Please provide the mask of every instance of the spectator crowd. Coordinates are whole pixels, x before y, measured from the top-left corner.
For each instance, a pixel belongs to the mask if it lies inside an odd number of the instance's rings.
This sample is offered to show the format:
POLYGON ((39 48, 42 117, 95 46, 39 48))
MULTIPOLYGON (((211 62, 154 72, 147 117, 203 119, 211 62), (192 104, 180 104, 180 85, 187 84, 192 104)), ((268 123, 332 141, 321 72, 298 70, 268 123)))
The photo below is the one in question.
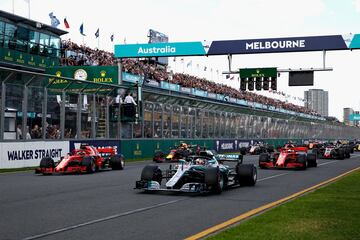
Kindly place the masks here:
MULTIPOLYGON (((182 73, 169 74, 164 66, 158 65, 135 59, 122 59, 122 65, 125 72, 141 75, 146 75, 150 79, 158 81, 166 81, 186 87, 191 88, 195 88, 206 91, 249 101, 263 104, 277 108, 319 116, 319 114, 310 109, 297 105, 247 91, 241 91, 226 85, 213 82, 206 79, 182 73)), ((102 50, 90 48, 84 45, 79 45, 69 40, 63 40, 61 50, 61 64, 69 66, 93 66, 114 65, 117 63, 113 53, 107 52, 102 50)))

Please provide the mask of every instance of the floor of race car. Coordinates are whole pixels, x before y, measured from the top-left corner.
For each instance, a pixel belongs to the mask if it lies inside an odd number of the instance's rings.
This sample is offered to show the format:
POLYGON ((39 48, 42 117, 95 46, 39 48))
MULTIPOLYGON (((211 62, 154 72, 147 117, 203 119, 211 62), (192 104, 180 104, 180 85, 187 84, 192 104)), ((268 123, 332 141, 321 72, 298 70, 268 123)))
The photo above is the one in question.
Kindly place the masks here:
MULTIPOLYGON (((319 159, 319 168, 310 168, 306 171, 284 170, 266 170, 258 169, 258 184, 254 187, 238 187, 224 192, 220 195, 192 196, 173 194, 146 194, 138 190, 134 190, 135 181, 139 179, 143 167, 150 162, 134 163, 128 163, 124 171, 108 171, 91 174, 59 175, 53 176, 37 176, 30 172, 0 174, 0 239, 145 239, 182 239, 217 224, 221 223, 242 213, 292 194, 360 166, 360 154, 355 152, 350 159, 342 160, 331 160, 319 159)), ((245 156, 244 163, 258 163, 258 156, 245 156)), ((161 162, 160 166, 165 168, 169 165, 161 162)))

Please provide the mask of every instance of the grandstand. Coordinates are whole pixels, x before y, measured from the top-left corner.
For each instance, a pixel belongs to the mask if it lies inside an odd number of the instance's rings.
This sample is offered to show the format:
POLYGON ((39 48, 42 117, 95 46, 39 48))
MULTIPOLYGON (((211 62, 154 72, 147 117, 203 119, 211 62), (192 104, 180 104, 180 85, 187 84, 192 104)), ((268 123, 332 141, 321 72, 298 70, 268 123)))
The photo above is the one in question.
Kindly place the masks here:
MULTIPOLYGON (((149 79, 160 81, 167 81, 171 83, 190 88, 195 88, 212 93, 221 94, 227 96, 273 107, 279 109, 283 109, 317 116, 321 116, 319 114, 307 108, 264 96, 251 92, 238 90, 223 84, 218 84, 203 78, 201 78, 182 73, 176 73, 172 76, 168 76, 170 75, 162 65, 148 64, 146 60, 143 61, 130 59, 124 59, 122 63, 125 72, 138 75, 147 75, 149 79)), ((76 44, 70 40, 62 40, 62 56, 61 61, 62 65, 71 66, 85 66, 114 65, 116 64, 116 60, 113 53, 112 53, 97 49, 92 49, 86 46, 76 44)))

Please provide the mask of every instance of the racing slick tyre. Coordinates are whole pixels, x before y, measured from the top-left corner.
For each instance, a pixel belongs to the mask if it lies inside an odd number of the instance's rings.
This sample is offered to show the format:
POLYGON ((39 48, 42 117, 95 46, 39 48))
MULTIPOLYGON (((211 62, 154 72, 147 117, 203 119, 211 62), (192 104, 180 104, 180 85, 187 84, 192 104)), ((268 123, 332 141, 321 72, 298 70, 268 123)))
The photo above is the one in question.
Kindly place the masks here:
POLYGON ((307 162, 306 155, 304 154, 300 154, 299 156, 298 154, 296 161, 297 163, 301 163, 302 165, 302 166, 298 168, 304 170, 307 168, 307 162))
POLYGON ((274 146, 271 145, 267 147, 267 152, 269 153, 273 153, 275 150, 274 146))
POLYGON ((350 158, 351 154, 350 156, 351 152, 351 148, 350 150, 349 147, 347 147, 343 150, 345 150, 345 158, 350 158))
POLYGON ((340 160, 344 160, 345 158, 345 154, 344 149, 339 148, 341 149, 338 150, 338 154, 337 158, 340 160))
POLYGON ((120 155, 115 155, 110 157, 110 165, 113 170, 123 170, 124 168, 125 163, 123 155, 119 154, 120 155))
MULTIPOLYGON (((55 168, 55 163, 53 159, 49 157, 44 157, 46 158, 42 158, 40 162, 40 168, 55 168)), ((43 175, 49 175, 52 173, 49 173, 43 172, 43 175)))
POLYGON ((267 168, 265 167, 260 163, 265 162, 266 162, 266 163, 270 161, 270 155, 267 153, 262 153, 261 155, 260 153, 259 160, 259 168, 263 169, 267 168))
POLYGON ((306 159, 307 157, 307 166, 310 167, 317 167, 317 157, 316 153, 308 153, 306 159))
POLYGON ((240 164, 236 166, 237 177, 240 185, 245 186, 253 186, 256 184, 257 178, 257 171, 256 167, 252 164, 240 164))
POLYGON ((221 194, 222 191, 225 187, 225 180, 223 175, 218 168, 209 168, 205 169, 205 177, 204 181, 206 185, 210 187, 212 192, 217 194, 221 194))
POLYGON ((152 165, 148 165, 144 167, 141 174, 141 180, 144 181, 156 181, 160 184, 161 184, 162 178, 162 173, 161 169, 157 166, 152 165))
POLYGON ((44 157, 46 158, 42 158, 40 162, 40 168, 54 168, 55 166, 54 160, 53 159, 49 157, 44 157))
POLYGON ((164 161, 165 156, 164 152, 160 151, 156 151, 158 152, 155 152, 153 159, 154 162, 160 162, 164 161))
POLYGON ((96 166, 94 158, 90 156, 85 156, 82 161, 81 164, 81 165, 86 167, 86 172, 89 173, 94 173, 96 170, 96 166))
POLYGON ((241 147, 240 150, 241 155, 246 155, 247 151, 247 148, 245 147, 241 147))

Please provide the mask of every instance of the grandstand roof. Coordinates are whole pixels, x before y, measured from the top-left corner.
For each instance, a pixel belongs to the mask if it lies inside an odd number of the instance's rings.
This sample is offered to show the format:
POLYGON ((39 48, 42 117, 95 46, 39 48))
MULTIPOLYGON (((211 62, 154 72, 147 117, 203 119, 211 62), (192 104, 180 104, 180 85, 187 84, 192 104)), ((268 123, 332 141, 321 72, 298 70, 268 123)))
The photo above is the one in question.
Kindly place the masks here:
POLYGON ((20 16, 10 13, 0 10, 0 17, 3 18, 8 19, 14 22, 15 23, 21 23, 32 26, 33 27, 39 29, 45 30, 57 35, 60 36, 68 33, 69 32, 56 28, 55 28, 49 25, 45 24, 20 16), (41 24, 41 27, 39 27, 39 23, 41 24))

